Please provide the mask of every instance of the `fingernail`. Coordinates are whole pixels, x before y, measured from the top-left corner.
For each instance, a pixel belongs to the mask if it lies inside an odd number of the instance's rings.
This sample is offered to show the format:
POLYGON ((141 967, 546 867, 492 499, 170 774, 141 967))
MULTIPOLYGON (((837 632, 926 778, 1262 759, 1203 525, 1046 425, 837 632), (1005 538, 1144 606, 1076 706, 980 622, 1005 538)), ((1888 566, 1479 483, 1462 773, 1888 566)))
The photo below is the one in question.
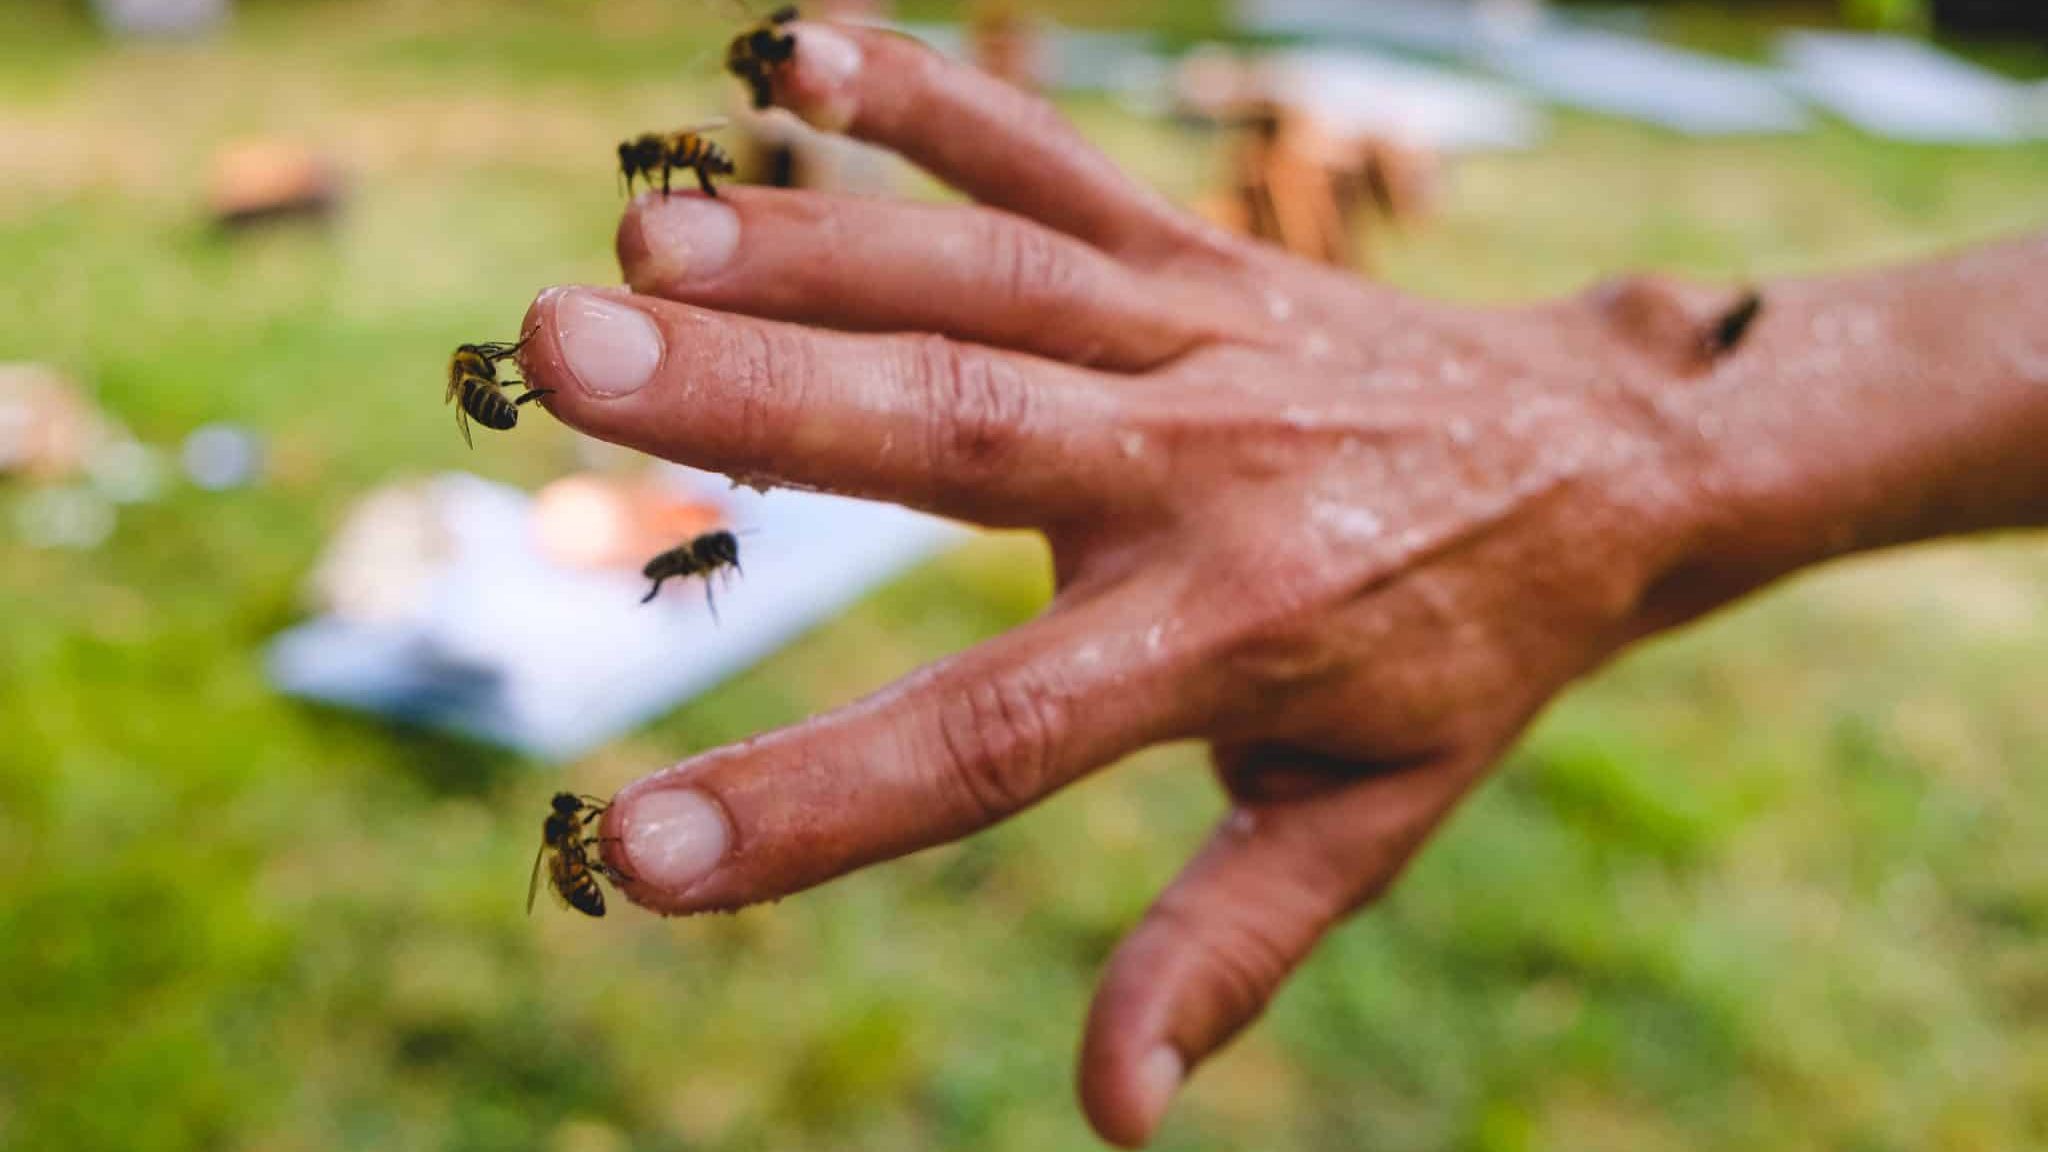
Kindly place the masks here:
POLYGON ((698 195, 644 200, 636 215, 645 266, 633 268, 635 283, 671 284, 712 278, 729 264, 740 243, 739 214, 727 203, 698 195))
POLYGON ((815 128, 829 132, 843 132, 852 124, 858 108, 853 82, 862 65, 862 53, 856 41, 827 25, 802 24, 796 29, 797 43, 793 84, 778 94, 784 106, 815 128))
POLYGON ((1139 1085, 1146 1116, 1148 1131, 1154 1131, 1163 1119, 1184 1079, 1186 1070, 1184 1061, 1178 1051, 1170 1045, 1160 1045, 1145 1056, 1138 1069, 1139 1085))
POLYGON ((584 392, 597 397, 616 397, 633 393, 646 385, 655 373, 663 354, 662 336, 651 319, 638 309, 584 290, 572 289, 562 294, 555 306, 555 320, 560 348, 569 373, 584 392))
POLYGON ((634 879, 671 892, 681 892, 716 869, 726 853, 730 837, 723 814, 706 795, 690 788, 651 792, 630 802, 625 821, 624 845, 634 879))

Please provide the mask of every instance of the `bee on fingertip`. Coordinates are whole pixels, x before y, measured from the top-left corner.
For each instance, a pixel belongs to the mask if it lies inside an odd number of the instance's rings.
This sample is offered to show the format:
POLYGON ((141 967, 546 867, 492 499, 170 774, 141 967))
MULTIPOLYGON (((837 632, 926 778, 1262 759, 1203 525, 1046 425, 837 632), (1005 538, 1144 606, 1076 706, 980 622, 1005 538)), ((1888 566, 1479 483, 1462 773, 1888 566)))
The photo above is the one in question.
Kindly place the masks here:
POLYGON ((527 342, 524 338, 516 344, 494 343, 460 345, 451 358, 444 403, 455 402, 457 426, 467 444, 474 447, 469 425, 471 421, 493 430, 509 430, 516 426, 521 406, 551 394, 553 389, 529 389, 515 398, 506 396, 503 389, 511 387, 527 387, 524 381, 498 379, 497 364, 517 355, 527 342))
POLYGON ((608 839, 595 834, 594 828, 610 804, 595 797, 562 792, 552 797, 550 814, 544 819, 542 844, 536 856, 530 878, 526 909, 531 914, 543 874, 543 861, 550 889, 565 905, 590 917, 603 917, 606 905, 599 875, 617 884, 631 879, 602 860, 601 845, 608 839))

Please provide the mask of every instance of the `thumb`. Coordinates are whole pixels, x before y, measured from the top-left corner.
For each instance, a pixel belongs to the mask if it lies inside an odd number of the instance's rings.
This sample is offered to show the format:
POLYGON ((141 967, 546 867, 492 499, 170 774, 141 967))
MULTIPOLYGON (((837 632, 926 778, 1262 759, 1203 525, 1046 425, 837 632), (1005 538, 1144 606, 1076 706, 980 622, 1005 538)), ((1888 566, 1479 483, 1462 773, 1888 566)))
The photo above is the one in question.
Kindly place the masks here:
POLYGON ((1439 763, 1363 779, 1311 797, 1237 807, 1113 955, 1091 1009, 1081 1055, 1079 1089, 1083 1106, 1098 1134, 1115 1145, 1134 1149, 1149 1141, 1190 1071, 1256 1019, 1292 972, 1335 924, 1382 892, 1464 791, 1474 775, 1439 763))

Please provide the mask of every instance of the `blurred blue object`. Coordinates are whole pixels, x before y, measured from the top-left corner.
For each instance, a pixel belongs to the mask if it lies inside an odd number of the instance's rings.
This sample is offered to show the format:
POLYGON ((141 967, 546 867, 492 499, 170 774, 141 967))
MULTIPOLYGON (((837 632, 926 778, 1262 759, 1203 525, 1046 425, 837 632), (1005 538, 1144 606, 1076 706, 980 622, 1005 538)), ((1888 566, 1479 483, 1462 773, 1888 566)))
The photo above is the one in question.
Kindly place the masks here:
POLYGON ((1795 132, 1810 126, 1809 114, 1774 71, 1666 45, 1621 30, 1594 28, 1557 19, 1542 4, 1513 2, 1466 3, 1443 0, 1389 0, 1365 5, 1334 0, 1242 0, 1238 7, 1243 27, 1261 34, 1314 40, 1373 44, 1452 61, 1508 79, 1555 104, 1628 119, 1692 135, 1735 135, 1795 132))
POLYGON ((182 450, 182 463, 187 476, 195 485, 210 491, 221 491, 245 486, 257 479, 262 466, 263 454, 262 441, 255 433, 243 427, 227 424, 210 424, 197 429, 185 440, 182 450))
POLYGON ((1558 28, 1538 31, 1511 41, 1482 41, 1471 56, 1472 62, 1519 83, 1553 102, 1575 108, 1630 119, 1690 135, 1737 135, 1797 132, 1811 125, 1806 108, 1784 89, 1782 78, 1773 71, 1660 44, 1638 36, 1609 31, 1558 28))
POLYGON ((1809 97, 1870 134, 1915 143, 2008 144, 2048 133, 2048 125, 2038 119, 2028 87, 1975 66, 1926 43, 1903 37, 1864 34, 1795 32, 1781 38, 1777 53, 1809 97))
POLYGON ((113 33, 129 36, 190 36, 209 32, 222 24, 229 12, 229 0, 93 0, 93 7, 102 25, 113 33))

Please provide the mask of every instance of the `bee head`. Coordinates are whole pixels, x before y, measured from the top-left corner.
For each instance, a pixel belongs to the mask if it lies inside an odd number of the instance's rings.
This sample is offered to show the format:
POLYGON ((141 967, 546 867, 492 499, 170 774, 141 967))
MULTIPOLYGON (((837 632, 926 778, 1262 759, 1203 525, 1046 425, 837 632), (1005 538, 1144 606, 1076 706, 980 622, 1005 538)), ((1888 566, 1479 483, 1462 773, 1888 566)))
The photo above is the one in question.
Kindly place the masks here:
POLYGON ((694 544, 693 551, 706 561, 729 563, 736 561, 738 557, 737 539, 731 531, 720 530, 703 536, 694 544))
POLYGON ((564 792, 555 794, 552 800, 552 808, 558 814, 564 816, 571 816, 581 811, 584 806, 582 801, 575 795, 564 792))

